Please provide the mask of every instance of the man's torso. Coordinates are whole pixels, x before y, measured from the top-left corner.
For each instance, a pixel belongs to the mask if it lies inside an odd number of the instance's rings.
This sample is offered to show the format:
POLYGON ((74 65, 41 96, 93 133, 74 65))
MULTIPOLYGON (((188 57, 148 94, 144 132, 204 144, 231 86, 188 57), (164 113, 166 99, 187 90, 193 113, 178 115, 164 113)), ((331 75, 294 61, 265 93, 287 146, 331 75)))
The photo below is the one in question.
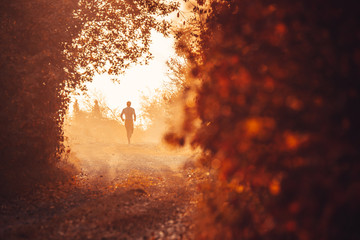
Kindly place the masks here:
POLYGON ((127 120, 133 120, 133 116, 135 111, 134 110, 132 107, 127 107, 125 108, 124 108, 122 112, 124 113, 126 121, 127 120))

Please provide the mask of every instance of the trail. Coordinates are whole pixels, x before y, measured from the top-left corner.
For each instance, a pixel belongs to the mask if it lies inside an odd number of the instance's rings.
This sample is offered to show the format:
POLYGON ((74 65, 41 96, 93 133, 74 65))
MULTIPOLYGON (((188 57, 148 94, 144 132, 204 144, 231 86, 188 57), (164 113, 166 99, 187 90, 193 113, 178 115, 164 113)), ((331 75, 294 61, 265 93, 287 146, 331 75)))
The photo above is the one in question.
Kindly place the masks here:
POLYGON ((81 172, 69 182, 41 189, 37 193, 26 199, 19 199, 10 204, 2 204, 0 223, 0 239, 137 239, 192 239, 193 226, 192 222, 197 200, 196 185, 199 179, 190 163, 185 169, 183 164, 192 160, 191 153, 182 151, 170 151, 156 145, 146 144, 134 144, 130 145, 110 143, 89 143, 75 144, 72 148, 71 158, 81 172))

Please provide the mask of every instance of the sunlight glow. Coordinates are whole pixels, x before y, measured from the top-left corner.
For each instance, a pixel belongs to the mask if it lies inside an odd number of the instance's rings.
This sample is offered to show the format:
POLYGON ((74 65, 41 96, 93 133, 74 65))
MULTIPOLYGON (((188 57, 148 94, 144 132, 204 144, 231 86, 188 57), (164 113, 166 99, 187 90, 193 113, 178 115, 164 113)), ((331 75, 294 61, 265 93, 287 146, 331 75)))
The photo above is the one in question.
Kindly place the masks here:
MULTIPOLYGON (((124 75, 117 77, 120 79, 120 83, 114 83, 109 75, 106 74, 94 76, 94 81, 86 84, 91 99, 91 93, 97 93, 101 95, 107 106, 113 109, 121 109, 126 107, 126 101, 131 101, 138 117, 139 121, 135 122, 136 125, 147 122, 141 116, 141 102, 142 96, 146 96, 151 97, 155 95, 157 89, 161 88, 164 82, 169 80, 166 74, 167 70, 166 62, 170 57, 176 55, 173 47, 174 39, 170 37, 166 38, 161 34, 156 32, 152 32, 152 43, 150 50, 154 57, 149 63, 148 65, 137 65, 126 71, 124 75)), ((81 95, 76 97, 80 103, 80 108, 84 107, 85 98, 81 95)))

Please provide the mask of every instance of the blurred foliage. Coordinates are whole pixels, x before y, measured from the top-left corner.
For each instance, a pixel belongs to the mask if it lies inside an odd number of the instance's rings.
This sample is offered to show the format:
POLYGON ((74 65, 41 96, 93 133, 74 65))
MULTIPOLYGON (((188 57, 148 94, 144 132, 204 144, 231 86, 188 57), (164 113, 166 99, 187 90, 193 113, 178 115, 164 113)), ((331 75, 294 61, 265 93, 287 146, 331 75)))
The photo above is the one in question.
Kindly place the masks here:
MULTIPOLYGON (((172 132, 167 135, 170 142, 181 144, 188 140, 193 146, 204 148, 204 156, 199 160, 217 176, 216 181, 202 186, 203 198, 202 204, 203 216, 197 239, 360 239, 360 231, 356 224, 360 211, 360 173, 359 154, 360 138, 358 125, 360 121, 359 105, 360 49, 360 21, 358 11, 359 5, 354 1, 333 1, 315 0, 295 1, 239 0, 219 1, 212 0, 204 2, 199 0, 192 10, 195 16, 206 16, 194 49, 181 47, 192 67, 187 76, 193 83, 184 94, 192 97, 185 100, 184 107, 186 116, 181 132, 172 132)), ((181 44, 183 35, 179 32, 178 37, 181 44)))
POLYGON ((122 73, 131 63, 146 62, 152 56, 149 52, 150 32, 153 29, 166 34, 169 24, 162 18, 175 9, 177 5, 172 3, 166 4, 158 1, 146 0, 133 1, 65 0, 54 1, 40 0, 29 1, 21 0, 1 1, 0 12, 0 51, 1 70, 0 95, 0 129, 1 133, 0 140, 0 195, 16 194, 21 190, 37 187, 35 183, 49 181, 58 171, 57 163, 64 153, 62 125, 69 101, 69 92, 76 88, 84 88, 83 81, 90 81, 95 73, 107 71, 112 74, 122 73))

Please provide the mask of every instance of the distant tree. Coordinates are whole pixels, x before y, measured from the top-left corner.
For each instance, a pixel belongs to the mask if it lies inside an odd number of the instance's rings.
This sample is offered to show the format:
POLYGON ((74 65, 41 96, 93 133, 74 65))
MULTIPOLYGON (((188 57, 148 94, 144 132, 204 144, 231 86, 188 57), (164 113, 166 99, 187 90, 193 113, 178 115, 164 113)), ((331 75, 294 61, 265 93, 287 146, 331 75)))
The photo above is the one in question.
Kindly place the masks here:
POLYGON ((120 73, 132 63, 145 62, 152 56, 149 52, 150 33, 153 29, 167 34, 168 23, 160 19, 176 8, 176 4, 166 4, 150 0, 143 1, 87 0, 61 0, 57 1, 37 0, 32 1, 15 0, 1 2, 0 11, 0 51, 1 74, 0 93, 0 132, 0 157, 2 161, 0 169, 0 193, 5 196, 23 187, 30 189, 35 186, 33 182, 48 181, 54 171, 58 171, 56 165, 64 149, 61 143, 63 141, 62 126, 69 101, 69 92, 76 88, 84 88, 83 81, 90 81, 96 72, 120 73))
POLYGON ((272 1, 246 0, 208 1, 208 16, 197 41, 200 51, 193 52, 192 48, 182 48, 192 65, 188 78, 193 80, 188 91, 196 94, 195 101, 183 104, 187 117, 184 122, 182 134, 174 132, 167 135, 168 140, 180 144, 187 140, 194 146, 201 146, 205 153, 200 160, 215 175, 217 180, 203 187, 203 216, 197 239, 359 239, 360 231, 356 224, 360 212, 359 201, 360 164, 359 160, 360 132, 360 114, 357 110, 360 103, 360 65, 359 36, 360 16, 357 10, 359 6, 355 1, 325 1, 321 0, 287 1, 278 0, 272 1))
POLYGON ((170 99, 172 97, 179 94, 181 92, 186 88, 188 87, 186 83, 186 72, 189 68, 189 66, 187 63, 186 59, 180 57, 176 58, 170 58, 166 63, 168 69, 167 74, 169 81, 164 83, 164 88, 163 86, 165 97, 170 99))
POLYGON ((162 99, 162 94, 158 93, 158 95, 154 97, 144 96, 142 96, 141 108, 142 112, 142 118, 143 118, 149 121, 150 125, 155 128, 161 126, 164 128, 166 127, 164 123, 167 115, 166 106, 164 99, 162 99))
POLYGON ((156 135, 162 138, 164 133, 169 129, 177 128, 178 122, 183 118, 181 105, 184 90, 188 87, 185 76, 186 76, 186 72, 189 67, 187 64, 186 60, 178 56, 178 57, 171 58, 166 62, 168 69, 167 73, 168 81, 164 82, 162 87, 156 90, 156 95, 152 97, 143 96, 142 101, 142 117, 148 121, 148 127, 147 132, 150 135, 156 135))
POLYGON ((73 114, 74 116, 78 116, 80 112, 80 109, 79 104, 77 99, 76 99, 73 106, 73 114))
POLYGON ((102 112, 101 112, 99 104, 97 100, 96 101, 95 99, 94 104, 92 107, 91 116, 95 118, 100 119, 102 116, 102 112))

